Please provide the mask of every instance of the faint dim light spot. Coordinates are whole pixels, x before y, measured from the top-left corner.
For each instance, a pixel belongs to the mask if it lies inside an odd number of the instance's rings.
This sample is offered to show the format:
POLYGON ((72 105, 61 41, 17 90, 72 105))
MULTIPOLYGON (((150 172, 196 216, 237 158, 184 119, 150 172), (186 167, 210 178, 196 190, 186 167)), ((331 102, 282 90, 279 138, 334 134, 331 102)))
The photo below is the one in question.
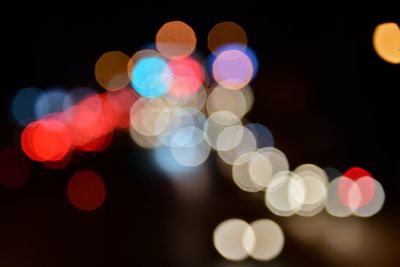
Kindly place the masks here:
POLYGON ((235 90, 240 89, 248 85, 254 76, 256 72, 256 68, 254 64, 255 60, 250 57, 247 52, 249 50, 243 51, 241 46, 232 45, 228 45, 221 48, 217 51, 214 59, 212 62, 212 74, 217 83, 228 89, 235 90))
POLYGON ((87 211, 91 211, 96 209, 103 205, 106 195, 106 188, 104 183, 101 177, 94 172, 89 170, 84 170, 78 172, 72 177, 68 183, 67 190, 67 195, 70 202, 77 208, 81 210, 87 211))
POLYGON ((251 257, 257 260, 264 261, 268 261, 273 259, 277 257, 281 252, 283 248, 284 244, 284 235, 282 230, 280 226, 275 222, 271 220, 267 219, 261 219, 251 223, 249 228, 246 228, 244 235, 244 240, 251 240, 248 242, 244 242, 245 248, 251 257))
POLYGON ((18 188, 24 185, 29 175, 30 167, 28 162, 16 149, 12 148, 7 148, 0 151, 0 168, 1 172, 0 179, 0 185, 10 188, 18 188))
POLYGON ((11 111, 13 119, 21 126, 25 126, 36 119, 35 108, 35 104, 37 100, 43 96, 43 92, 37 88, 25 88, 19 91, 14 97, 12 101, 11 111))
POLYGON ((159 97, 167 93, 171 86, 173 77, 170 69, 167 62, 163 59, 159 57, 149 57, 143 58, 136 64, 132 73, 132 84, 134 88, 141 96, 149 98, 154 98, 159 97))
POLYGON ((245 48, 248 42, 246 33, 242 27, 234 22, 226 21, 227 22, 222 22, 215 25, 211 30, 208 35, 208 45, 209 49, 213 52, 217 50, 221 46, 234 43, 235 44, 241 44, 245 48))
POLYGON ((178 98, 187 98, 192 96, 196 94, 199 89, 201 88, 205 78, 205 76, 203 68, 199 62, 193 58, 189 57, 174 59, 170 60, 168 64, 172 73, 173 77, 171 87, 168 93, 168 95, 178 98))
POLYGON ((66 167, 70 162, 72 158, 72 153, 67 153, 62 159, 55 161, 42 161, 41 163, 45 168, 52 169, 62 169, 66 167))
POLYGON ((111 51, 103 54, 97 61, 95 65, 95 73, 96 81, 105 89, 109 91, 113 91, 118 90, 126 86, 129 82, 129 77, 127 71, 128 64, 130 59, 127 55, 119 51, 111 51))
POLYGON ((97 92, 93 89, 89 87, 76 87, 69 91, 64 99, 63 108, 65 110, 72 106, 72 104, 77 104, 84 99, 92 95, 95 95, 96 93, 97 92))
POLYGON ((156 164, 160 167, 161 170, 168 173, 179 173, 188 172, 194 169, 183 165, 176 160, 173 155, 171 149, 171 147, 167 146, 161 146, 154 149, 154 156, 156 164))
POLYGON ((246 129, 247 128, 252 132, 256 139, 257 143, 257 147, 273 147, 275 142, 272 133, 268 128, 263 125, 259 123, 250 123, 245 125, 246 129))
POLYGON ((376 53, 384 60, 390 63, 395 64, 400 64, 400 30, 399 26, 395 23, 390 22, 388 23, 384 23, 377 26, 373 34, 373 43, 376 53))
POLYGON ((244 221, 240 219, 230 219, 221 223, 215 228, 213 236, 213 240, 214 246, 219 253, 225 258, 229 260, 238 261, 245 259, 248 255, 245 246, 249 248, 254 241, 251 235, 251 229, 249 230, 249 225, 244 221), (250 231, 245 240, 244 235, 248 231, 250 231))
POLYGON ((73 102, 71 96, 67 94, 65 90, 61 88, 51 88, 46 91, 36 100, 35 105, 35 117, 38 119, 43 117, 46 115, 57 112, 62 112, 66 106, 67 107, 72 106, 73 102))
POLYGON ((196 36, 193 30, 190 26, 185 23, 181 21, 172 21, 167 23, 166 23, 161 27, 157 33, 156 38, 156 46, 161 55, 169 59, 186 57, 193 53, 195 49, 197 41, 196 36))

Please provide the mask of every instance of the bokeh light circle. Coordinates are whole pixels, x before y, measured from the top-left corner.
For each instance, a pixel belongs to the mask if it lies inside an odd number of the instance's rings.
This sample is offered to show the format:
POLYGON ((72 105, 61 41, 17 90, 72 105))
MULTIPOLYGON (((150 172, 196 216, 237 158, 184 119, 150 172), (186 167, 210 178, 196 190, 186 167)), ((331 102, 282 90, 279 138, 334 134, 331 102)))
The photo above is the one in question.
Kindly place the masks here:
POLYGON ((106 188, 104 183, 102 179, 99 175, 92 171, 88 170, 83 170, 78 172, 69 180, 67 188, 67 195, 70 202, 77 208, 81 210, 87 211, 91 211, 96 209, 103 205, 106 195, 106 188))
POLYGON ((172 83, 173 77, 172 73, 168 65, 167 61, 160 57, 154 56, 142 58, 135 66, 132 73, 132 84, 134 88, 141 96, 149 98, 156 98, 166 94, 170 88, 172 83))
POLYGON ((190 26, 185 23, 181 21, 172 21, 166 23, 161 27, 157 33, 156 38, 156 46, 161 55, 169 59, 186 57, 193 53, 195 49, 197 41, 196 36, 193 30, 190 26))

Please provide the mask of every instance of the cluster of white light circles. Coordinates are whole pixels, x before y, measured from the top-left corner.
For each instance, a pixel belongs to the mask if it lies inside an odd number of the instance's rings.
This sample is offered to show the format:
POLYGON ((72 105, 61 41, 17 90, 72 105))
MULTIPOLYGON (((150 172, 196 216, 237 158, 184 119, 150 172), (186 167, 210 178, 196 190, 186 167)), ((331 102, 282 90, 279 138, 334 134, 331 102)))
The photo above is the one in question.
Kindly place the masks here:
MULTIPOLYGON (((218 85, 208 90, 202 88, 190 97, 178 99, 167 95, 156 98, 139 98, 131 108, 131 137, 140 146, 154 149, 155 160, 162 170, 171 175, 190 172, 201 165, 207 160, 212 149, 216 151, 221 160, 231 167, 233 180, 240 189, 249 192, 263 192, 265 196, 265 204, 271 212, 279 216, 290 216, 296 214, 302 216, 314 216, 325 208, 329 214, 339 217, 345 217, 353 214, 362 217, 372 216, 380 210, 384 201, 384 191, 379 182, 374 180, 375 194, 369 204, 361 206, 356 204, 351 207, 344 205, 338 194, 338 182, 348 179, 351 184, 355 181, 345 177, 340 177, 330 182, 326 173, 322 168, 312 164, 302 164, 290 172, 288 161, 284 153, 273 147, 273 137, 267 128, 259 124, 255 128, 253 123, 244 124, 244 116, 252 107, 254 100, 252 89, 248 86, 239 90, 229 90, 218 85)), ((238 219, 232 219, 224 222, 214 230, 214 244, 219 253, 224 257, 231 260, 241 260, 249 255, 258 260, 269 260, 279 255, 284 243, 284 237, 279 225, 269 220, 263 219, 250 224, 238 219)), ((357 196, 355 201, 361 202, 362 195, 356 183, 348 193, 357 196)))
POLYGON ((213 239, 214 246, 221 255, 230 260, 239 261, 244 259, 249 256, 257 260, 264 261, 273 259, 282 251, 284 243, 284 236, 280 226, 273 221, 268 219, 263 219, 257 220, 249 224, 240 219, 231 219, 225 221, 218 225, 214 232, 213 239))

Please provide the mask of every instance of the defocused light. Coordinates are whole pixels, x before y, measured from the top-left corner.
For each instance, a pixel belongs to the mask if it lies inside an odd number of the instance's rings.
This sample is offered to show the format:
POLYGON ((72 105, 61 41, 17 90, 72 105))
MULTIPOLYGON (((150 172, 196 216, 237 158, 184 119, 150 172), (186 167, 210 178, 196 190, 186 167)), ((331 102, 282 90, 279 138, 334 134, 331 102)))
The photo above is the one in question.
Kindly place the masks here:
POLYGON ((130 115, 131 126, 138 132, 143 135, 148 136, 155 136, 160 134, 166 130, 170 123, 170 118, 169 114, 170 110, 162 98, 146 99, 148 98, 139 98, 132 107, 130 111, 131 117, 130 115), (158 119, 161 117, 162 115, 162 119, 158 119))
POLYGON ((161 144, 157 136, 149 136, 143 135, 136 131, 135 128, 131 127, 130 128, 130 135, 133 141, 138 145, 144 148, 154 148, 160 145, 161 144))
POLYGON ((18 188, 22 186, 26 181, 29 175, 30 167, 28 161, 13 148, 9 148, 0 150, 0 168, 1 172, 0 179, 0 184, 10 188, 18 188))
POLYGON ((204 70, 200 63, 192 57, 184 57, 186 58, 173 59, 168 62, 168 64, 173 76, 172 84, 170 89, 168 95, 178 98, 182 98, 184 99, 195 95, 197 91, 201 88, 205 78, 204 70))
POLYGON ((188 172, 194 169, 183 165, 176 160, 173 155, 171 149, 171 147, 167 146, 159 146, 154 149, 154 155, 155 161, 160 168, 164 171, 168 173, 177 173, 188 172))
POLYGON ((11 109, 13 117, 18 124, 22 126, 25 126, 36 119, 35 110, 35 104, 37 100, 43 96, 43 92, 39 89, 35 88, 25 88, 17 92, 12 101, 12 105, 11 109))
MULTIPOLYGON (((185 140, 183 144, 179 145, 175 145, 171 147, 171 151, 172 155, 177 162, 184 166, 193 167, 199 166, 206 161, 208 157, 210 152, 210 148, 209 144, 205 141, 204 137, 204 133, 199 129, 195 127, 187 127, 183 128, 176 133, 175 136, 182 141, 182 139, 185 140)), ((173 142, 176 143, 177 141, 173 142)))
POLYGON ((267 155, 264 154, 257 151, 254 153, 249 165, 249 174, 253 182, 262 188, 266 188, 270 182, 272 178, 273 172, 273 167, 267 155))
POLYGON ((71 146, 71 138, 68 130, 65 124, 58 120, 48 118, 50 119, 45 119, 34 122, 28 125, 24 130, 21 137, 21 145, 23 150, 27 156, 34 160, 41 161, 57 161, 62 159, 70 152, 71 146))
POLYGON ((77 105, 74 106, 64 112, 67 119, 67 123, 72 139, 73 144, 76 146, 81 146, 103 135, 112 131, 116 125, 117 121, 117 114, 111 103, 105 94, 93 95, 86 98, 77 105))
POLYGON ((208 141, 211 147, 218 150, 218 143, 217 145, 218 138, 221 132, 227 127, 235 125, 241 125, 241 123, 240 118, 239 118, 234 114, 228 111, 221 111, 210 114, 210 115, 207 119, 204 124, 204 130, 206 134, 207 138, 208 141))
POLYGON ((244 235, 244 240, 247 242, 244 242, 245 248, 251 257, 257 260, 264 261, 272 260, 278 256, 281 252, 283 248, 284 244, 284 236, 283 232, 281 228, 278 224, 271 220, 267 219, 261 219, 255 221, 251 223, 249 228, 246 228, 244 235))
POLYGON ((239 143, 231 149, 229 150, 224 151, 222 150, 218 150, 218 156, 227 163, 229 164, 233 164, 238 157, 242 154, 248 152, 252 152, 256 151, 257 147, 256 141, 254 136, 251 131, 244 127, 243 128, 243 133, 242 138, 241 138, 239 143))
POLYGON ((339 183, 344 184, 344 183, 349 185, 345 187, 350 187, 353 183, 353 181, 347 177, 343 176, 344 177, 339 177, 332 180, 329 184, 327 196, 327 200, 325 206, 327 212, 333 216, 338 217, 347 217, 351 215, 353 210, 349 207, 343 204, 340 197, 339 196, 339 183))
POLYGON ((111 51, 103 54, 97 61, 95 65, 95 76, 98 83, 105 89, 109 91, 113 91, 118 90, 126 86, 129 82, 129 77, 127 71, 128 62, 130 61, 130 58, 125 54, 119 51, 111 51))
POLYGON ((241 90, 232 90, 226 89, 220 86, 215 86, 212 90, 208 97, 206 106, 208 114, 211 114, 215 112, 222 111, 228 111, 236 115, 237 117, 242 118, 250 109, 252 103, 248 103, 248 102, 245 96, 245 90, 252 90, 248 87, 246 87, 241 90))
POLYGON ((297 212, 301 207, 302 199, 304 199, 304 191, 302 191, 303 185, 300 177, 296 174, 292 172, 288 171, 283 171, 276 174, 272 179, 267 188, 265 196, 265 202, 267 206, 271 211, 277 215, 282 216, 290 216, 297 212), (293 201, 293 199, 297 199, 297 201, 293 201))
POLYGON ((375 183, 370 173, 363 169, 358 167, 353 167, 345 172, 342 176, 348 178, 354 181, 354 183, 348 183, 345 179, 344 182, 339 182, 338 188, 339 196, 343 204, 353 209, 357 209, 361 207, 366 205, 373 197, 375 193, 375 183), (362 180, 361 178, 367 178, 362 180))
POLYGON ((92 171, 88 170, 84 170, 78 172, 69 180, 67 188, 67 195, 70 202, 77 208, 86 211, 91 211, 96 209, 103 205, 106 195, 106 188, 104 183, 100 176, 92 171))
POLYGON ((141 96, 150 98, 154 98, 159 97, 166 94, 170 88, 173 80, 173 76, 167 62, 160 57, 154 56, 141 58, 134 67, 132 74, 132 84, 134 88, 141 96))
POLYGON ((256 139, 257 143, 257 147, 261 148, 262 147, 273 147, 274 145, 274 139, 272 133, 268 128, 263 125, 259 123, 250 123, 245 125, 246 129, 247 128, 252 132, 256 139))
POLYGON ((298 215, 307 216, 311 216, 315 215, 321 211, 324 207, 327 195, 328 177, 324 170, 317 166, 313 164, 302 164, 293 171, 302 178, 302 190, 304 190, 304 197, 301 204, 302 204, 301 208, 297 212, 298 215))
POLYGON ((373 36, 373 43, 376 53, 384 60, 390 63, 396 64, 400 64, 400 30, 399 26, 395 23, 389 22, 390 23, 385 23, 378 25, 375 29, 373 36))
POLYGON ((63 107, 64 110, 69 109, 67 108, 71 107, 71 103, 74 104, 78 104, 79 102, 92 95, 94 95, 97 93, 92 88, 86 87, 77 87, 68 92, 64 100, 63 107))
POLYGON ((236 90, 244 87, 249 84, 254 75, 255 71, 252 61, 248 55, 240 49, 233 47, 229 47, 221 50, 216 56, 212 64, 212 73, 215 80, 222 86, 228 89, 236 90))
POLYGON ((189 97, 183 98, 178 98, 171 96, 167 95, 163 97, 163 98, 169 107, 178 107, 187 109, 188 111, 192 111, 196 113, 202 110, 205 104, 207 98, 207 94, 205 89, 203 88, 205 87, 200 87, 200 89, 193 95, 189 97))
POLYGON ((249 247, 254 241, 254 237, 252 240, 251 234, 251 229, 249 230, 249 225, 244 221, 240 219, 230 219, 221 223, 215 228, 213 236, 213 242, 216 249, 223 257, 229 260, 239 261, 245 259, 248 255, 248 254, 244 246, 249 247), (250 231, 247 235, 246 241, 251 244, 244 244, 244 234, 248 231, 250 231))
POLYGON ((72 106, 73 101, 70 95, 68 95, 64 89, 56 88, 52 88, 46 91, 36 100, 35 105, 35 117, 38 119, 48 114, 58 112, 62 112, 66 106, 67 107, 72 106))
MULTIPOLYGON (((257 152, 266 157, 271 165, 272 169, 272 175, 274 175, 278 173, 278 172, 287 171, 289 170, 289 163, 284 153, 278 149, 273 147, 265 147, 258 149, 257 152)), ((268 186, 270 180, 266 178, 264 178, 266 183, 264 186, 268 186)))
POLYGON ((185 23, 181 21, 173 21, 166 23, 161 27, 157 33, 156 38, 156 45, 158 50, 160 54, 167 58, 173 59, 174 58, 179 58, 189 56, 195 50, 197 40, 195 34, 193 30, 190 26, 185 23))
POLYGON ((235 125, 224 128, 218 136, 217 141, 217 147, 219 151, 228 151, 233 149, 239 145, 243 138, 244 133, 245 129, 242 125, 235 125))
POLYGON ((116 127, 125 129, 129 129, 130 125, 130 110, 132 106, 138 98, 138 96, 134 91, 129 88, 124 88, 117 91, 108 93, 107 96, 108 101, 109 101, 116 113, 117 120, 116 123, 116 127))
POLYGON ((113 136, 112 133, 106 133, 106 134, 96 137, 92 139, 88 142, 84 144, 77 147, 77 149, 81 151, 92 152, 97 152, 102 151, 107 148, 110 144, 113 136))
POLYGON ((221 46, 234 43, 237 44, 241 44, 245 48, 247 44, 247 36, 243 28, 239 25, 233 22, 228 21, 226 22, 222 22, 215 25, 211 30, 208 35, 208 45, 209 49, 213 52, 217 50, 221 46))
POLYGON ((345 176, 354 181, 362 177, 367 176, 372 177, 372 175, 367 171, 366 170, 359 167, 352 167, 343 174, 343 176, 345 176))
MULTIPOLYGON (((358 187, 363 188, 369 187, 370 189, 371 179, 372 179, 374 183, 374 194, 372 198, 368 203, 363 206, 358 207, 353 213, 358 216, 361 217, 369 217, 374 215, 379 212, 382 208, 385 200, 385 194, 382 185, 376 180, 370 177, 363 177, 356 181, 355 183, 358 187)), ((365 191, 362 188, 361 191, 365 191)))
POLYGON ((143 58, 155 56, 156 57, 161 55, 155 50, 153 49, 144 49, 136 52, 131 58, 128 63, 127 67, 127 71, 129 79, 131 79, 133 70, 136 64, 143 58))
POLYGON ((235 183, 238 187, 244 191, 251 192, 255 192, 259 191, 263 189, 263 186, 261 186, 254 182, 250 175, 249 170, 249 165, 254 158, 256 156, 254 152, 246 152, 248 153, 243 153, 240 155, 238 157, 233 163, 232 170, 232 176, 235 183))

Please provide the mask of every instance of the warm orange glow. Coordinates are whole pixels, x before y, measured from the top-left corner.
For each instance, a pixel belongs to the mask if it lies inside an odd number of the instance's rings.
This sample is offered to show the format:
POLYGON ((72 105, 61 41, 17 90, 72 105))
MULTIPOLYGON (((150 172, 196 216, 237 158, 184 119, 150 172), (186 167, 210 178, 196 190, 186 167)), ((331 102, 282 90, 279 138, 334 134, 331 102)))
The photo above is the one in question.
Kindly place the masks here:
POLYGON ((212 52, 224 45, 233 43, 242 45, 245 47, 247 44, 247 37, 245 32, 243 28, 239 25, 233 22, 226 21, 228 22, 222 22, 215 25, 211 30, 208 35, 208 47, 212 52))
POLYGON ((375 29, 373 36, 373 45, 377 54, 384 60, 390 63, 396 64, 400 64, 400 30, 399 26, 395 23, 385 23, 378 25, 375 29))
POLYGON ((114 91, 122 88, 126 86, 129 82, 129 77, 126 71, 130 58, 125 54, 121 52, 117 51, 112 51, 103 54, 96 63, 95 68, 95 76, 98 83, 105 89, 109 91, 114 91))
POLYGON ((179 58, 183 57, 188 56, 195 50, 197 40, 195 34, 193 30, 190 26, 183 22, 179 21, 173 21, 164 24, 159 30, 156 36, 156 45, 158 50, 162 56, 169 58, 179 58))

